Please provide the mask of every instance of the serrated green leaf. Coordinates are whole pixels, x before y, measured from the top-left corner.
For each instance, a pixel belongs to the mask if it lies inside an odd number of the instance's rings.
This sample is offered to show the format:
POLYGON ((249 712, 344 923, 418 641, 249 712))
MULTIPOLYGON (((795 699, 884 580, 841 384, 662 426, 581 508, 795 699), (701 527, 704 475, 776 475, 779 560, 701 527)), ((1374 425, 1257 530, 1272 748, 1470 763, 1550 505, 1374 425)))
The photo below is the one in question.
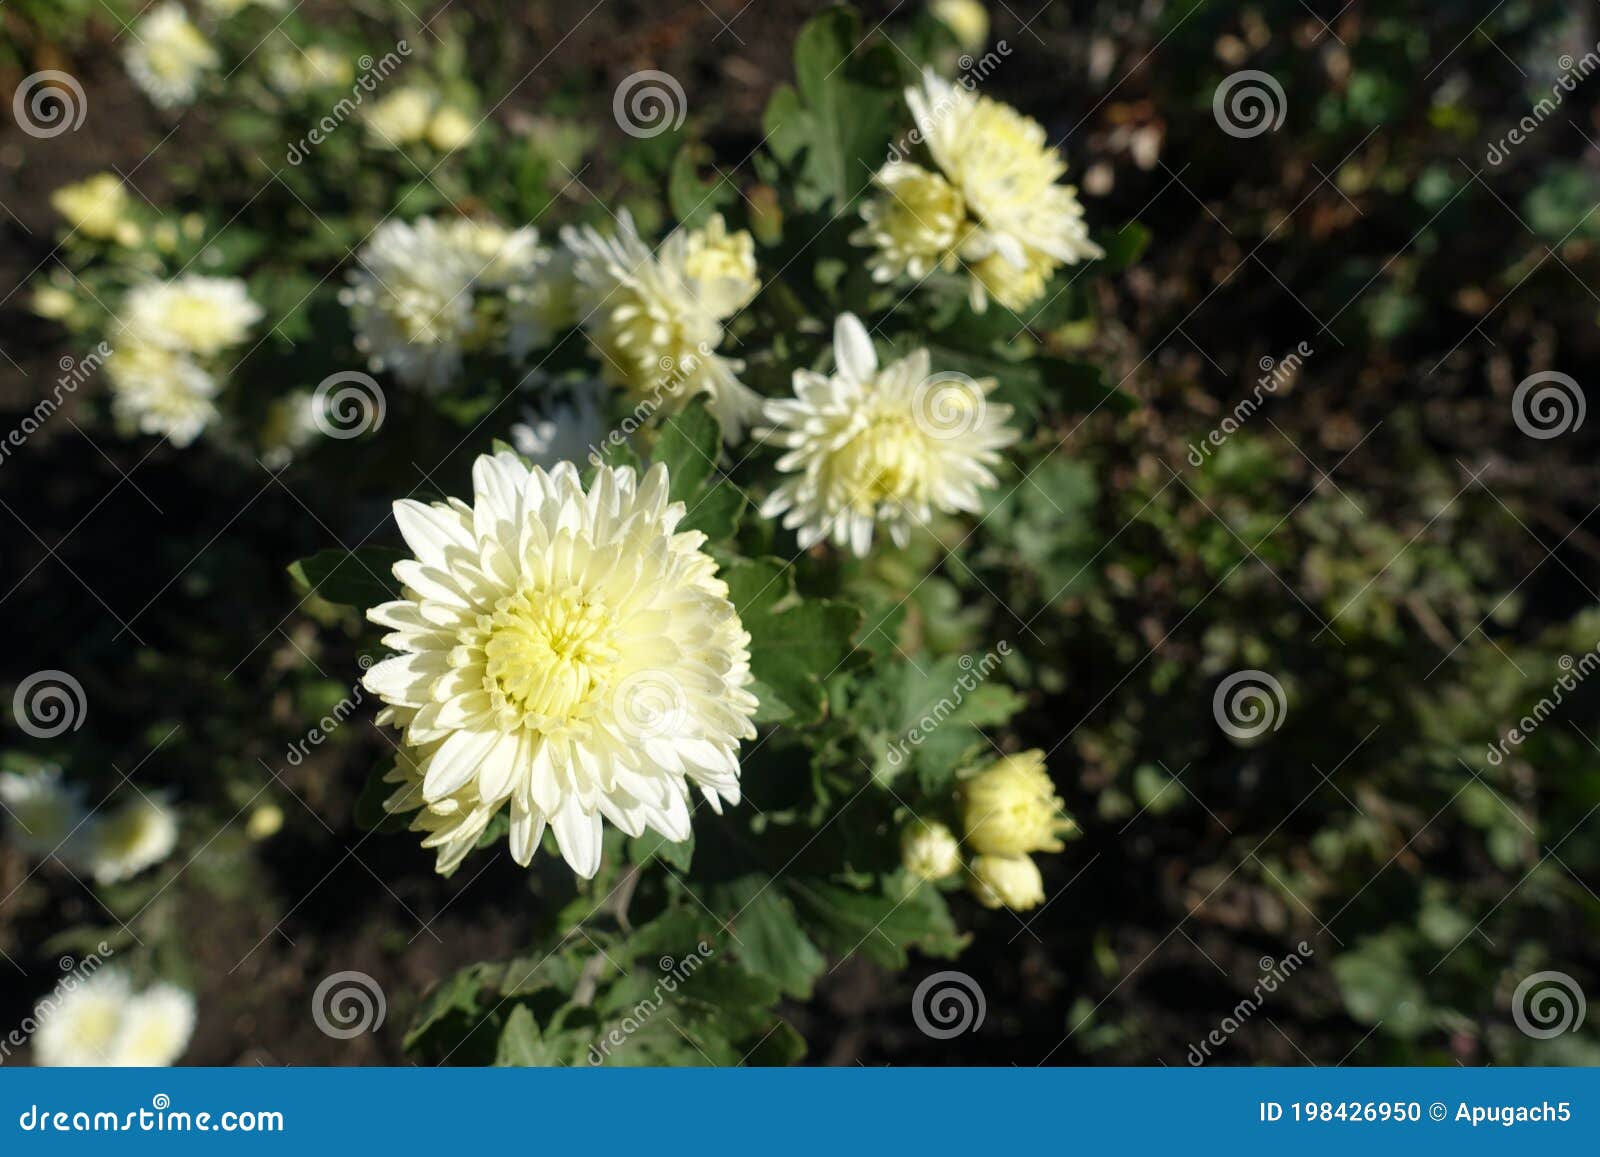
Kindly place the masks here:
POLYGON ((786 995, 806 1000, 811 996, 813 981, 825 966, 825 959, 803 930, 790 899, 771 877, 761 872, 715 888, 711 902, 717 909, 729 913, 735 941, 732 948, 742 966, 773 981, 786 995))

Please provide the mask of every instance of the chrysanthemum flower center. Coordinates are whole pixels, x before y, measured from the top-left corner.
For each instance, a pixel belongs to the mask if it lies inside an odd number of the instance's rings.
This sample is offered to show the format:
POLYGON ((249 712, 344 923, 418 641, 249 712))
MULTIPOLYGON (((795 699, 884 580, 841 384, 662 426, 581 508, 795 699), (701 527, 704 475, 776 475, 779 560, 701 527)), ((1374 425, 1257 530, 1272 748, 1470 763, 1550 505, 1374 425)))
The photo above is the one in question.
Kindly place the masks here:
POLYGON ((926 440, 911 414, 904 411, 887 410, 871 415, 865 426, 837 451, 835 465, 853 505, 867 511, 883 501, 905 500, 920 496, 926 480, 926 440))
POLYGON ((501 598, 491 619, 485 648, 488 688, 497 705, 512 707, 530 725, 565 723, 580 714, 618 654, 611 642, 611 621, 604 607, 575 590, 555 592, 525 591, 501 598))

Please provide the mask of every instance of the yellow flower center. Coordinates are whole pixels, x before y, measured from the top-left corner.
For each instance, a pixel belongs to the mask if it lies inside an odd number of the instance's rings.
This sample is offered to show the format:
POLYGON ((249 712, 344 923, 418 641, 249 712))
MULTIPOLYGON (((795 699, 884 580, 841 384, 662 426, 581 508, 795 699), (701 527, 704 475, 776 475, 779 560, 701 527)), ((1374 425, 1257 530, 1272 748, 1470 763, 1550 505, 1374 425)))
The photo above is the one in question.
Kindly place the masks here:
POLYGON ((488 689, 496 707, 504 713, 509 709, 523 724, 544 729, 569 722, 580 715, 603 679, 606 670, 619 656, 611 641, 610 618, 604 607, 571 590, 556 592, 530 590, 501 598, 491 618, 485 647, 488 689))
POLYGON ((926 450, 924 437, 911 414, 903 411, 886 411, 871 416, 865 426, 837 451, 834 464, 850 504, 859 510, 869 511, 884 501, 902 501, 920 496, 926 484, 926 450))

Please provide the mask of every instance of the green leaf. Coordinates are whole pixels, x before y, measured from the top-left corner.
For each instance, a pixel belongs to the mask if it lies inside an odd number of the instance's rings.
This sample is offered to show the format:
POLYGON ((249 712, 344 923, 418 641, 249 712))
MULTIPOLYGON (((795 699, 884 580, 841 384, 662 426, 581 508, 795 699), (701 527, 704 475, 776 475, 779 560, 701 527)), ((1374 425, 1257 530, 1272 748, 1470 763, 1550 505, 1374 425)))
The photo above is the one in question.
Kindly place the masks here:
POLYGON ((630 862, 636 865, 647 865, 657 857, 683 874, 690 870, 695 840, 692 834, 685 841, 672 841, 652 829, 647 829, 642 835, 629 839, 628 852, 630 862))
POLYGON ((736 939, 732 948, 743 967, 773 981, 787 995, 800 999, 810 999, 813 982, 825 965, 825 958, 806 934, 790 900, 770 876, 763 873, 750 875, 714 889, 711 903, 719 910, 734 914, 729 918, 736 939))
POLYGON ((958 931, 942 895, 932 885, 918 885, 909 895, 901 896, 872 891, 857 891, 824 882, 785 881, 808 922, 808 929, 825 950, 846 957, 858 951, 883 967, 902 969, 909 963, 908 950, 913 946, 930 955, 953 958, 964 948, 970 937, 958 931))
POLYGON ((697 399, 680 413, 666 417, 652 455, 653 461, 667 465, 669 477, 669 496, 672 500, 689 502, 714 473, 721 446, 720 426, 707 408, 703 399, 697 399))
POLYGON ((544 1042, 538 1025, 532 1013, 526 1006, 518 1005, 512 1009, 500 1033, 494 1062, 496 1067, 527 1067, 548 1066, 560 1063, 561 1058, 553 1054, 544 1042))
POLYGON ((722 480, 702 489, 699 495, 689 502, 686 517, 680 525, 680 530, 701 530, 712 542, 731 538, 736 533, 747 505, 745 494, 731 481, 722 480))
MULTIPOLYGON (((840 210, 865 188, 870 176, 886 161, 899 110, 898 69, 886 51, 855 52, 862 40, 859 17, 852 9, 837 7, 822 13, 806 24, 796 40, 795 61, 798 93, 807 114, 798 131, 805 133, 806 181, 840 210)), ((794 149, 794 138, 784 139, 783 148, 794 149)), ((780 106, 778 111, 793 114, 793 107, 780 106)))
POLYGON ((794 596, 792 568, 778 559, 765 558, 756 560, 735 559, 722 569, 722 576, 729 584, 731 597, 751 638, 752 672, 768 694, 762 701, 767 712, 777 711, 779 703, 800 724, 820 720, 825 703, 822 681, 839 668, 851 650, 853 636, 860 625, 861 611, 850 604, 826 600, 801 600, 794 596))
POLYGON ((404 1038, 404 1047, 408 1050, 422 1046, 442 1056, 458 1048, 478 1026, 481 1015, 479 996, 487 978, 499 968, 490 964, 477 964, 461 970, 436 985, 423 999, 404 1038))
POLYGON ((374 547, 363 547, 354 551, 328 550, 290 564, 288 571, 302 591, 315 593, 329 602, 364 609, 399 598, 402 584, 391 575, 394 563, 410 556, 401 551, 374 547))
POLYGON ((702 145, 686 144, 675 155, 668 179, 667 191, 670 208, 683 228, 696 228, 713 214, 721 211, 737 200, 738 192, 725 175, 718 173, 715 180, 701 180, 698 171, 699 162, 710 158, 710 150, 702 145))

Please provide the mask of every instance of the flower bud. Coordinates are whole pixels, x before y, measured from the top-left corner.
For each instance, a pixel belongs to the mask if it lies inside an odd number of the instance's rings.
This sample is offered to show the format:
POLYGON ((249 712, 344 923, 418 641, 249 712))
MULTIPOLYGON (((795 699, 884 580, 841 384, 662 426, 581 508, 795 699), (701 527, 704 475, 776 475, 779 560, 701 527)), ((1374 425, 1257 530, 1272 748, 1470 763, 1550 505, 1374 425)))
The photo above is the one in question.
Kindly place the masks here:
POLYGON ((902 862, 907 871, 924 880, 935 881, 946 878, 959 870, 961 863, 958 842, 949 828, 945 824, 918 820, 902 832, 901 845, 902 862))
POLYGON ((1043 761, 1043 753, 1036 749, 1002 758, 967 783, 962 789, 963 817, 968 843, 978 853, 1002 856, 1018 856, 1039 851, 1061 852, 1063 845, 1059 837, 1075 831, 1076 825, 1063 809, 1043 761))
POLYGON ((1042 876, 1034 862, 1025 855, 1013 856, 979 855, 972 860, 971 867, 974 878, 971 885, 973 893, 986 908, 1006 907, 1015 910, 1028 910, 1043 902, 1044 896, 1042 876))

